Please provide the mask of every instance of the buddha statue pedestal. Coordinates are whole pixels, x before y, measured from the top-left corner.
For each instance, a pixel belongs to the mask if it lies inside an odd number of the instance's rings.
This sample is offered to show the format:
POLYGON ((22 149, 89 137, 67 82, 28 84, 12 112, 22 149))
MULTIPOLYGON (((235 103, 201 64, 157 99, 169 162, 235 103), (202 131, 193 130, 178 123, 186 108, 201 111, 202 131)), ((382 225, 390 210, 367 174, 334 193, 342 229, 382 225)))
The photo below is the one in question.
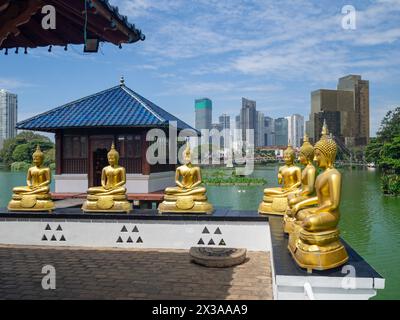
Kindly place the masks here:
POLYGON ((48 211, 50 212, 55 209, 55 205, 51 198, 50 194, 37 195, 19 194, 14 194, 11 200, 8 205, 8 211, 32 211, 41 212, 48 211))
POLYGON ((259 214, 283 215, 284 215, 288 207, 288 200, 286 197, 274 198, 266 196, 264 196, 262 201, 259 206, 258 210, 259 214))
POLYGON ((44 156, 38 145, 36 151, 32 154, 34 166, 29 169, 27 175, 27 186, 15 187, 13 190, 12 200, 8 203, 8 211, 14 211, 43 212, 48 211, 50 212, 56 208, 51 198, 50 192, 51 176, 51 170, 46 167, 42 167, 44 156))
POLYGON ((288 248, 297 264, 301 267, 307 269, 308 273, 312 270, 324 270, 334 268, 344 264, 348 261, 348 255, 344 247, 339 238, 339 230, 335 228, 335 229, 318 232, 309 232, 297 225, 294 227, 294 231, 289 234, 289 244, 288 248))
POLYGON ((124 212, 129 213, 132 209, 132 205, 127 199, 127 195, 108 195, 104 196, 88 195, 87 198, 82 207, 83 212, 124 212))
POLYGON ((158 211, 161 213, 182 213, 180 212, 189 213, 198 213, 211 214, 213 211, 213 206, 207 202, 207 198, 206 195, 194 195, 180 196, 178 197, 169 195, 165 195, 164 200, 158 207, 158 211))

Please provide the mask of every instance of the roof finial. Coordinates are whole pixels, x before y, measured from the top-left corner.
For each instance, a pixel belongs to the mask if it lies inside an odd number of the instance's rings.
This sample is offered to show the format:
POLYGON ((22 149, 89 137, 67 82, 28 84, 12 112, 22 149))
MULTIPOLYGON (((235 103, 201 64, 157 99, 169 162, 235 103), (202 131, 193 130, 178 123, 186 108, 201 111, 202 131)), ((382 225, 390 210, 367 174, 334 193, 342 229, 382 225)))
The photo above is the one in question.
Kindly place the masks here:
POLYGON ((125 83, 125 81, 124 76, 121 76, 120 81, 120 85, 124 85, 125 83))

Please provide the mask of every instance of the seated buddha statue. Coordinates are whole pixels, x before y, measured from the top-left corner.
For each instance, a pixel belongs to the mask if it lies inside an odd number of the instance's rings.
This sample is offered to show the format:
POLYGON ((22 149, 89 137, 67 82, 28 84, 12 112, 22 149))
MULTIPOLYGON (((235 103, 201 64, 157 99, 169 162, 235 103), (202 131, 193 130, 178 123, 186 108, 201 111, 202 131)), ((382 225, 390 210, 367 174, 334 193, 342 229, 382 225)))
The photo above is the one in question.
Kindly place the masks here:
POLYGON ((167 212, 174 212, 178 213, 182 212, 195 213, 205 213, 210 214, 213 210, 213 206, 207 202, 206 189, 205 187, 201 186, 202 182, 200 167, 194 166, 191 160, 191 151, 188 141, 183 155, 184 164, 176 169, 175 178, 176 186, 167 188, 165 190, 164 201, 159 205, 158 209, 160 213, 167 212))
MULTIPOLYGON (((314 148, 310 143, 307 135, 305 135, 302 147, 300 148, 299 157, 299 162, 306 167, 302 170, 301 181, 301 186, 298 191, 295 192, 288 195, 289 203, 289 208, 291 208, 298 203, 307 199, 311 197, 314 193, 315 187, 314 188, 316 174, 316 170, 313 164, 314 154, 314 148)), ((290 216, 290 210, 284 215, 284 230, 287 234, 292 230, 295 219, 293 216, 290 216)))
POLYGON ((288 147, 284 152, 284 157, 285 165, 279 168, 278 175, 278 183, 283 185, 282 187, 266 188, 264 191, 263 201, 260 203, 258 211, 261 214, 268 214, 283 215, 287 209, 288 203, 288 196, 292 193, 298 192, 299 188, 301 185, 301 169, 294 165, 295 156, 295 152, 290 143, 288 147))
POLYGON ((328 129, 326 123, 324 123, 321 139, 314 145, 315 155, 314 160, 318 166, 324 170, 317 178, 315 183, 316 197, 309 198, 294 205, 292 212, 296 218, 294 229, 289 235, 289 249, 296 262, 300 267, 305 268, 310 272, 314 269, 317 270, 323 270, 337 267, 345 263, 348 259, 347 253, 339 238, 339 231, 337 227, 339 222, 340 216, 339 208, 341 195, 341 173, 333 167, 337 151, 337 146, 334 140, 328 136, 328 129))
POLYGON ((44 155, 40 149, 39 144, 36 150, 32 155, 34 166, 29 169, 27 175, 27 186, 15 187, 13 190, 12 200, 8 203, 8 210, 13 211, 52 211, 54 208, 54 204, 51 198, 50 191, 51 175, 51 171, 48 167, 43 167, 44 155))
POLYGON ((126 185, 126 173, 125 168, 119 165, 119 154, 113 143, 110 150, 107 155, 109 166, 103 168, 101 176, 101 186, 89 188, 87 192, 87 199, 81 208, 85 212, 124 212, 128 213, 132 210, 132 206, 127 199, 125 183, 126 185))

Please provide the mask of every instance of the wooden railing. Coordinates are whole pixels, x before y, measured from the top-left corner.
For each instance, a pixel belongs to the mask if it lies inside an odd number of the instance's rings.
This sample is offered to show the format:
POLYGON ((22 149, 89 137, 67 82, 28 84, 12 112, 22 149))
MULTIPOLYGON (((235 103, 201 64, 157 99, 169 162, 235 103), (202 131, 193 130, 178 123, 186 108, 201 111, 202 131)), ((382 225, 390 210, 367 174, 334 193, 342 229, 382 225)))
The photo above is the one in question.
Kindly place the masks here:
POLYGON ((87 159, 63 159, 62 168, 63 173, 70 174, 87 174, 88 167, 87 166, 87 159))
POLYGON ((120 165, 126 168, 126 173, 130 174, 141 173, 142 173, 142 159, 140 158, 136 158, 132 159, 120 159, 120 165))

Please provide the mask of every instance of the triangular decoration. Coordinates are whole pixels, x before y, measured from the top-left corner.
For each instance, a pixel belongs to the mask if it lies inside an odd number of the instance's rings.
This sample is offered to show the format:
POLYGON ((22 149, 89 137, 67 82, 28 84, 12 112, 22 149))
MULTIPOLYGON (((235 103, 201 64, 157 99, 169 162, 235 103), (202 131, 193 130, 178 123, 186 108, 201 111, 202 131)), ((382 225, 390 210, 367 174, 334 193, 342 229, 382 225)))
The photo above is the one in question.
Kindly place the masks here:
POLYGON ((205 244, 202 238, 201 238, 197 244, 200 245, 204 245, 205 244))
POLYGON ((218 226, 214 233, 215 234, 222 234, 222 233, 219 227, 218 226))
POLYGON ((46 236, 47 235, 43 235, 42 239, 40 240, 44 241, 48 241, 48 240, 46 236))
POLYGON ((49 224, 48 223, 45 229, 46 230, 51 230, 51 228, 49 224))
POLYGON ((55 230, 58 231, 62 231, 62 229, 61 225, 58 225, 57 229, 55 230))
POLYGON ((221 241, 219 243, 220 246, 225 246, 226 244, 224 240, 222 238, 221 241))
POLYGON ((214 239, 210 239, 210 242, 209 240, 208 245, 215 245, 214 241, 212 240, 214 239))
POLYGON ((205 228, 204 228, 202 233, 205 234, 209 234, 210 233, 208 229, 207 228, 206 226, 205 228))
POLYGON ((133 232, 139 232, 138 228, 137 227, 136 225, 132 231, 133 232))
POLYGON ((133 243, 133 241, 131 237, 129 237, 127 241, 127 243, 133 243))
POLYGON ((54 234, 51 239, 51 241, 57 241, 56 237, 55 236, 54 234))
POLYGON ((128 231, 125 225, 124 225, 122 229, 121 228, 121 232, 127 232, 128 231))
POLYGON ((119 237, 117 241, 117 243, 123 243, 123 241, 121 237, 119 237))
POLYGON ((139 237, 136 242, 137 243, 143 243, 143 239, 142 241, 141 237, 139 237))
POLYGON ((65 237, 63 236, 65 235, 62 235, 59 241, 66 241, 65 237))

